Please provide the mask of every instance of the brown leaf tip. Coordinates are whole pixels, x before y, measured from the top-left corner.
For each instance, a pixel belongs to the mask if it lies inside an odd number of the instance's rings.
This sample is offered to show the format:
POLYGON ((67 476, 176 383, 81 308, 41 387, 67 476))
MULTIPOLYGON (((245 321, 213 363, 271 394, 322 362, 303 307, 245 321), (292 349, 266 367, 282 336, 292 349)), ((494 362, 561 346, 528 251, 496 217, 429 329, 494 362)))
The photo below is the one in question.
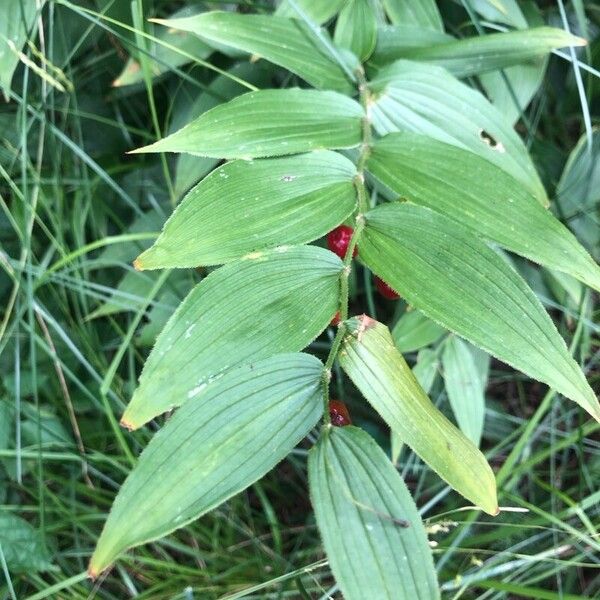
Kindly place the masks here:
POLYGON ((141 259, 140 261, 140 256, 133 261, 133 266, 136 271, 140 271, 144 270, 144 268, 141 259))
POLYGON ((121 426, 129 431, 133 431, 135 428, 135 426, 123 418, 120 420, 120 424, 121 426))
POLYGON ((359 326, 357 332, 357 341, 361 343, 362 337, 367 330, 374 327, 377 323, 377 321, 369 316, 365 314, 358 317, 359 322, 359 326))

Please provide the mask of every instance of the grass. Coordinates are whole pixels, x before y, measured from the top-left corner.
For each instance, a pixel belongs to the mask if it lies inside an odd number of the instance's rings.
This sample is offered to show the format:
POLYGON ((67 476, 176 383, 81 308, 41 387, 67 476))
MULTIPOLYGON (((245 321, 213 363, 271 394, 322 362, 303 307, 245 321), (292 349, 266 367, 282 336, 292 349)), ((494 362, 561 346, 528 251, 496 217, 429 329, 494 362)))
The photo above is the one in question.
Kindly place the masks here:
MULTIPOLYGON (((90 3, 54 0, 38 15, 44 35, 35 35, 24 52, 41 67, 38 73, 21 65, 14 78, 9 103, 0 106, 0 566, 0 597, 13 598, 311 598, 340 597, 323 554, 307 495, 305 443, 263 481, 191 525, 162 540, 134 550, 96 583, 86 578, 86 565, 116 492, 157 425, 129 434, 117 425, 154 337, 179 301, 202 274, 195 272, 135 275, 130 262, 151 241, 179 197, 185 176, 212 168, 204 159, 191 160, 177 172, 173 156, 128 156, 126 152, 165 135, 174 119, 182 123, 197 94, 223 95, 208 88, 216 74, 226 72, 232 61, 219 54, 193 64, 180 65, 154 83, 151 79, 152 34, 145 17, 172 13, 181 3, 170 0, 90 3), (137 55, 143 78, 134 86, 111 88, 130 54, 137 55)), ((405 449, 398 465, 427 521, 445 599, 547 598, 565 599, 600 597, 600 491, 600 426, 587 420, 579 408, 493 361, 487 391, 486 425, 482 446, 497 474, 502 514, 493 519, 473 510, 459 510, 464 502, 405 449)), ((572 28, 582 31, 581 10, 587 11, 590 46, 578 59, 590 66, 575 77, 569 53, 552 57, 543 83, 519 123, 553 198, 569 154, 582 134, 600 123, 600 12, 593 2, 538 2, 544 19, 559 24, 566 13, 572 28)), ((592 383, 598 389, 600 351, 597 302, 593 295, 565 295, 564 288, 525 264, 530 279, 592 383)), ((376 295, 370 274, 360 268, 351 282, 352 308, 391 323, 405 307, 376 295)), ((354 420, 388 448, 388 432, 339 371, 332 388, 348 402, 354 420)), ((440 2, 455 34, 481 25, 476 14, 450 2, 440 2)), ((597 223, 599 193, 594 192, 583 209, 560 215, 569 223, 597 223)), ((313 344, 313 351, 325 358, 333 337, 330 330, 313 344)), ((432 389, 431 398, 446 410, 448 402, 439 376, 432 389)), ((576 181, 566 192, 579 198, 582 182, 576 181)), ((287 84, 278 71, 273 81, 287 84)))

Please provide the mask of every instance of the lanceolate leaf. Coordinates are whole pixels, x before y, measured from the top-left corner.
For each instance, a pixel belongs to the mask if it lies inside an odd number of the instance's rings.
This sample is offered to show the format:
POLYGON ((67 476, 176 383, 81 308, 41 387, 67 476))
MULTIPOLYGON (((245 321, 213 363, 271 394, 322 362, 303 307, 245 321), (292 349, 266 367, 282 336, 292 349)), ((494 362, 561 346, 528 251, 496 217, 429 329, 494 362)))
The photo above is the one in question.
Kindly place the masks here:
POLYGON ((357 172, 352 162, 337 153, 329 151, 319 151, 313 153, 284 158, 255 161, 237 161, 224 165, 213 172, 188 193, 166 224, 161 235, 153 246, 139 257, 135 266, 145 269, 221 264, 251 252, 285 244, 305 243, 322 236, 339 224, 352 213, 356 204, 356 191, 353 180, 357 172))
POLYGON ((477 367, 474 357, 466 343, 456 336, 450 336, 445 344, 442 358, 445 386, 453 412, 461 430, 475 445, 479 446, 484 425, 485 413, 485 384, 477 367))
POLYGON ((182 407, 153 438, 119 492, 90 563, 89 572, 93 578, 104 570, 126 549, 162 537, 214 508, 261 477, 285 457, 316 423, 322 413, 322 365, 318 359, 304 354, 289 354, 269 358, 231 371, 208 387, 205 394, 182 407))
POLYGON ((588 146, 587 135, 583 135, 571 153, 557 186, 557 203, 564 218, 569 227, 594 255, 598 260, 600 256, 600 227, 598 227, 597 211, 600 186, 600 128, 595 128, 592 134, 591 150, 588 146))
POLYGON ((196 399, 202 395, 210 381, 232 367, 280 353, 301 350, 325 328, 337 310, 339 301, 339 278, 343 264, 333 253, 317 247, 308 246, 283 249, 264 253, 256 253, 245 260, 229 264, 212 273, 193 289, 168 322, 146 362, 137 388, 121 422, 129 428, 137 428, 156 416, 191 399, 196 399))
POLYGON ((352 50, 353 53, 362 60, 368 58, 375 48, 377 32, 377 20, 371 0, 348 0, 338 16, 334 37, 335 42, 340 46, 352 50))
POLYGON ((600 420, 600 406, 580 368, 569 354, 565 344, 538 300, 518 274, 497 254, 469 230, 431 210, 408 203, 393 203, 376 208, 366 215, 367 224, 360 241, 360 256, 369 267, 417 308, 421 309, 426 315, 507 363, 550 386, 578 403, 595 418, 600 420))
MULTIPOLYGON (((219 75, 212 80, 205 90, 196 95, 195 99, 183 110, 173 107, 173 116, 168 133, 173 133, 205 112, 218 105, 248 91, 238 80, 244 81, 260 88, 268 87, 272 76, 272 66, 267 64, 259 65, 248 62, 236 63, 226 74, 219 75)), ((219 159, 195 156, 188 153, 184 153, 177 157, 174 186, 176 195, 179 199, 196 183, 202 179, 219 163, 219 159)), ((184 89, 180 92, 185 98, 190 98, 189 91, 184 89)))
POLYGON ((331 568, 346 600, 363 600, 370 598, 381 600, 434 600, 440 597, 437 579, 425 530, 415 505, 403 481, 386 456, 367 433, 355 427, 332 428, 324 432, 316 446, 310 451, 308 467, 311 498, 321 535, 331 568))
POLYGON ((484 90, 492 103, 504 116, 506 121, 514 125, 519 121, 543 82, 547 64, 547 58, 541 58, 536 60, 506 68, 502 70, 483 73, 479 77, 484 90))
MULTIPOLYGON (((488 21, 505 24, 515 28, 523 29, 527 27, 527 22, 520 7, 517 0, 471 0, 471 6, 482 16, 488 21)), ((462 0, 454 0, 459 3, 462 0)))
POLYGON ((347 0, 292 0, 292 3, 288 0, 282 0, 275 12, 276 16, 289 17, 298 19, 302 18, 296 7, 297 7, 313 22, 319 24, 326 22, 334 16, 344 5, 347 0))
POLYGON ((443 26, 441 16, 437 7, 435 0, 383 0, 384 7, 392 23, 399 25, 413 25, 437 31, 443 31, 443 26))
POLYGON ((185 152, 196 155, 231 159, 236 158, 247 159, 299 153, 318 149, 355 147, 360 143, 363 110, 356 101, 335 92, 294 89, 274 89, 247 93, 208 111, 175 133, 151 145, 138 149, 133 152, 185 152))
POLYGON ((548 204, 546 193, 525 146, 508 121, 482 94, 457 80, 444 69, 431 65, 400 60, 380 71, 369 86, 374 97, 370 107, 370 113, 374 128, 381 135, 397 131, 406 130, 427 135, 438 140, 464 148, 495 164, 521 182, 544 205, 548 204))
POLYGON ((302 20, 268 15, 243 15, 230 12, 212 11, 182 19, 155 20, 167 27, 194 33, 207 40, 223 44, 256 55, 285 68, 299 76, 315 87, 321 89, 331 89, 350 94, 354 87, 341 66, 331 54, 328 49, 302 20))
POLYGON ((549 27, 538 27, 525 30, 491 34, 463 39, 432 46, 416 48, 403 53, 403 58, 431 62, 446 68, 452 73, 461 78, 518 64, 546 55, 553 50, 567 46, 582 46, 587 43, 584 39, 574 36, 563 30, 549 27))
POLYGON ((417 356, 417 361, 412 370, 414 375, 426 394, 429 394, 439 370, 439 357, 437 352, 427 348, 420 350, 417 356))
POLYGON ((447 331, 437 323, 428 318, 420 310, 409 310, 397 322, 392 331, 394 342, 399 351, 403 353, 415 351, 427 346, 441 338, 447 331))
POLYGON ((410 25, 401 24, 392 26, 384 25, 378 28, 376 48, 369 60, 369 65, 376 67, 382 67, 396 60, 404 57, 408 51, 424 47, 446 43, 455 40, 452 36, 440 31, 417 25, 410 25))
POLYGON ((339 363, 357 387, 401 440, 413 449, 423 460, 458 492, 490 514, 496 514, 498 509, 494 476, 485 458, 473 444, 434 406, 421 387, 400 353, 395 347, 388 327, 365 316, 347 320, 348 333, 344 339, 339 356, 339 363))
POLYGON ((600 289, 600 268, 572 234, 550 212, 546 210, 514 179, 487 161, 465 150, 416 134, 406 132, 388 135, 376 143, 367 164, 369 171, 396 194, 415 203, 432 209, 476 231, 484 237, 545 266, 568 273, 596 289, 600 289))

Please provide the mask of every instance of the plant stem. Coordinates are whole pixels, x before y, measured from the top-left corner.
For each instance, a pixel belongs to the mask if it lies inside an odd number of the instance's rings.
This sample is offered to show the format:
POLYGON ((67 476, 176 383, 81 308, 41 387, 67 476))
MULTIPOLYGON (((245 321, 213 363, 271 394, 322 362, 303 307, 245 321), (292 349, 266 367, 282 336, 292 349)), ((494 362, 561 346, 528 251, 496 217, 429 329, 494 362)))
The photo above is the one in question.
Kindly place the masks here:
POLYGON ((344 322, 342 320, 339 325, 324 367, 322 378, 323 384, 323 393, 324 411, 323 415, 324 425, 326 428, 330 425, 329 402, 329 390, 332 368, 345 334, 346 332, 346 327, 344 322))
POLYGON ((353 233, 349 243, 343 260, 344 266, 340 280, 340 300, 339 307, 340 323, 325 364, 323 375, 323 394, 324 410, 323 419, 325 428, 330 426, 329 403, 329 391, 332 369, 346 332, 345 322, 348 318, 349 292, 349 277, 352 270, 352 261, 355 248, 365 226, 365 219, 364 214, 369 210, 368 196, 364 181, 364 167, 369 156, 372 140, 372 134, 368 108, 369 98, 369 91, 363 70, 361 66, 356 72, 360 102, 365 112, 362 123, 362 141, 357 162, 357 173, 354 182, 357 191, 358 205, 358 210, 355 220, 353 233))

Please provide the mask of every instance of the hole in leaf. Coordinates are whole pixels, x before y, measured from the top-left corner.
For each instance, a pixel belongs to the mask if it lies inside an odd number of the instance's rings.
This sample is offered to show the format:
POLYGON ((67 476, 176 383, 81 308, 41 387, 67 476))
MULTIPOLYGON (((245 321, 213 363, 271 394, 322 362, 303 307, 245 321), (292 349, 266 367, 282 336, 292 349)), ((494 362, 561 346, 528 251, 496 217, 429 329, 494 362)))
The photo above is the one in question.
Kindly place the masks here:
POLYGON ((502 143, 495 139, 493 136, 483 129, 480 129, 479 133, 480 139, 490 147, 490 148, 499 152, 505 152, 505 149, 502 143))

